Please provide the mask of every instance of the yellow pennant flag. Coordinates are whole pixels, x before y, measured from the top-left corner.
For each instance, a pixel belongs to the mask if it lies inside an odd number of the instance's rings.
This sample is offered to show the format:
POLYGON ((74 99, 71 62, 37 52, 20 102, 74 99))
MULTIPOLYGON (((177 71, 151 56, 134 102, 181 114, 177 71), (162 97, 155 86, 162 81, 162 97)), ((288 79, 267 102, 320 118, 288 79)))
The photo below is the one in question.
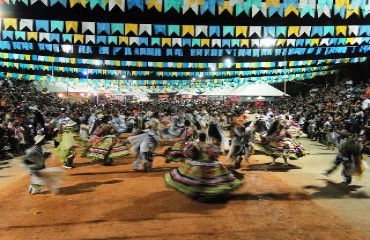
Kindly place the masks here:
POLYGON ((267 9, 268 8, 273 5, 277 8, 280 8, 280 0, 265 0, 266 4, 267 9))
POLYGON ((76 33, 78 32, 78 22, 76 21, 67 21, 65 22, 66 30, 67 34, 70 30, 73 30, 75 34, 76 33))
POLYGON ((234 11, 234 6, 232 6, 230 5, 230 1, 224 1, 224 3, 223 7, 219 5, 218 6, 218 10, 219 14, 220 14, 225 11, 229 12, 232 16, 234 11))
POLYGON ((31 57, 31 55, 25 55, 25 60, 30 61, 31 57))
POLYGON ((240 43, 240 47, 249 47, 249 39, 241 39, 240 43))
POLYGON ((4 18, 3 21, 4 26, 4 30, 8 30, 8 28, 12 27, 14 30, 18 30, 18 26, 17 19, 15 18, 4 18))
POLYGON ((36 32, 27 32, 27 40, 29 41, 33 39, 33 40, 38 41, 38 33, 36 32))
POLYGON ((345 37, 347 34, 347 26, 336 26, 336 36, 339 36, 339 34, 343 34, 345 37))
POLYGON ((70 61, 71 64, 76 64, 76 58, 71 58, 70 61))
POLYGON ((352 38, 346 38, 346 44, 348 44, 353 45, 355 41, 355 38, 351 37, 352 38))
POLYGON ((276 43, 277 46, 285 46, 286 42, 286 39, 278 39, 276 43))
POLYGON ((210 39, 201 39, 201 47, 209 47, 210 45, 210 39))
POLYGON ((162 38, 162 42, 161 46, 164 47, 166 43, 169 47, 172 47, 171 42, 171 38, 162 38))
POLYGON ((131 32, 136 36, 138 36, 138 24, 136 24, 126 23, 125 26, 125 35, 126 35, 131 32))
POLYGON ((311 38, 311 42, 310 46, 319 46, 320 38, 313 38, 312 40, 311 38))
POLYGON ((79 43, 84 44, 84 35, 80 34, 73 34, 74 38, 74 43, 76 43, 81 42, 79 43))
POLYGON ((158 12, 162 12, 162 0, 147 0, 147 3, 146 1, 148 9, 150 9, 154 7, 158 12))
POLYGON ((72 7, 78 3, 80 1, 78 0, 69 0, 70 4, 70 7, 72 7))
POLYGON ((125 45, 129 45, 129 38, 125 36, 119 36, 118 41, 119 39, 119 44, 120 44, 124 43, 125 45))
POLYGON ((291 13, 293 13, 297 16, 299 16, 299 12, 297 8, 293 5, 289 5, 285 10, 284 12, 284 16, 287 16, 291 13))
POLYGON ((299 36, 299 32, 300 28, 299 26, 289 26, 288 29, 288 37, 291 37, 289 36, 295 35, 297 37, 299 36))
POLYGON ((186 36, 184 35, 189 34, 192 36, 194 36, 194 26, 192 25, 182 25, 182 36, 186 36))
POLYGON ((241 35, 245 37, 247 37, 247 35, 248 27, 246 26, 236 26, 236 36, 237 38, 240 34, 241 35))
MULTIPOLYGON (((346 9, 346 19, 347 19, 352 15, 354 14, 358 16, 360 15, 360 9, 361 8, 357 7, 353 9, 349 8, 346 9)), ((350 5, 349 7, 351 7, 350 5)))

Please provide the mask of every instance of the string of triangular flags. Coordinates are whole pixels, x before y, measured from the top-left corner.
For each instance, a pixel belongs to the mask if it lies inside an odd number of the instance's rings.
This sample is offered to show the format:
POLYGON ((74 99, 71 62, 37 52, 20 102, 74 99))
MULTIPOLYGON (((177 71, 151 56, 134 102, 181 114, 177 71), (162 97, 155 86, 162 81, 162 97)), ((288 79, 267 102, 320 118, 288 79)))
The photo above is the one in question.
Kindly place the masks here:
POLYGON ((115 9, 119 9, 123 12, 133 9, 144 11, 154 9, 160 12, 176 11, 178 13, 186 13, 190 12, 197 15, 208 14, 217 15, 225 13, 235 16, 243 14, 250 17, 254 17, 259 14, 261 14, 266 17, 270 17, 276 15, 282 17, 286 17, 291 14, 300 17, 309 16, 313 18, 318 18, 322 16, 331 17, 340 17, 344 19, 348 18, 354 15, 360 17, 366 17, 370 12, 370 8, 367 0, 345 0, 341 1, 327 0, 234 0, 144 0, 66 0, 0 0, 0 4, 7 4, 11 5, 18 4, 22 4, 29 6, 39 3, 49 7, 56 5, 62 6, 66 8, 71 8, 77 5, 81 7, 93 9, 98 8, 108 11, 115 9))
MULTIPOLYGON (((315 44, 311 47, 280 48, 282 47, 275 48, 271 47, 267 48, 224 48, 220 49, 210 48, 168 48, 134 47, 121 47, 99 46, 96 47, 83 45, 75 47, 78 53, 83 54, 94 54, 124 57, 150 56, 155 57, 180 57, 184 56, 197 58, 202 57, 223 57, 227 56, 238 57, 252 57, 256 58, 260 57, 273 55, 279 57, 293 56, 312 55, 348 54, 352 54, 359 53, 364 54, 370 51, 367 38, 364 45, 363 38, 357 42, 353 39, 350 41, 346 40, 346 44, 353 44, 349 46, 343 46, 339 45, 335 46, 318 46, 315 44)), ((43 51, 56 54, 60 52, 60 44, 33 43, 29 42, 0 41, 0 51, 43 51)))
MULTIPOLYGON (((117 23, 68 21, 8 18, 2 18, 0 21, 0 30, 19 31, 18 35, 28 39, 33 38, 37 40, 36 33, 44 33, 47 37, 43 37, 46 39, 53 38, 54 34, 60 33, 64 34, 82 34, 89 38, 93 39, 97 36, 128 37, 140 36, 161 37, 179 37, 228 38, 254 38, 269 37, 276 38, 280 37, 284 38, 295 37, 351 37, 370 36, 370 25, 340 25, 310 26, 230 26, 208 25, 190 25, 158 24, 117 23)), ((68 35, 64 37, 68 39, 68 35)))
POLYGON ((44 83, 55 83, 60 82, 72 84, 86 84, 98 86, 107 86, 118 85, 124 87, 136 87, 137 90, 141 87, 152 89, 160 87, 170 86, 178 88, 180 85, 183 89, 187 89, 184 87, 196 86, 203 87, 205 86, 211 89, 217 86, 230 87, 239 86, 248 82, 261 83, 276 83, 286 81, 284 80, 290 81, 301 80, 313 78, 317 76, 322 76, 335 73, 335 70, 330 70, 324 71, 318 70, 313 72, 295 73, 290 73, 284 76, 280 75, 260 76, 254 76, 246 78, 229 78, 213 80, 202 80, 192 81, 187 79, 174 81, 162 80, 139 80, 135 81, 125 80, 90 79, 88 78, 65 78, 59 77, 51 78, 47 76, 23 74, 10 72, 4 73, 0 73, 0 77, 28 80, 29 81, 36 81, 44 83))

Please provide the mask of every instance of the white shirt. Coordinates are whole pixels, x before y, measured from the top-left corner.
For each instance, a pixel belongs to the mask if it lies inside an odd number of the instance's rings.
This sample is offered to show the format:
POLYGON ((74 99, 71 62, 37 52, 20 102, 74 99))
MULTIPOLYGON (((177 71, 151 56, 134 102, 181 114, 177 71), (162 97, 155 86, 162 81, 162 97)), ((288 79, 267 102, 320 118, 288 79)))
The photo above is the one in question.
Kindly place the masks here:
POLYGON ((362 106, 362 110, 366 110, 370 105, 370 99, 365 99, 364 101, 363 99, 362 106))

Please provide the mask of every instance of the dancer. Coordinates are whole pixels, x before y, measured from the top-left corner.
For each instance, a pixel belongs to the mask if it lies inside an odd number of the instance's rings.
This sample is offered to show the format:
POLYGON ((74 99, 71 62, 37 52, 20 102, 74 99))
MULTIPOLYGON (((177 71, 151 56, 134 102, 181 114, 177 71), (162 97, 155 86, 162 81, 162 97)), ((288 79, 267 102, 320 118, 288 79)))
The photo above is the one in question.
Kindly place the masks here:
POLYGON ((255 153, 261 153, 272 157, 274 159, 270 165, 275 165, 276 158, 282 157, 284 160, 284 165, 288 166, 288 159, 295 160, 307 154, 302 144, 299 143, 293 140, 290 135, 279 120, 275 120, 272 124, 266 135, 266 137, 262 137, 260 141, 256 140, 254 145, 255 147, 255 153))
POLYGON ((168 186, 186 194, 188 196, 198 200, 210 200, 218 196, 223 195, 240 187, 243 183, 243 181, 239 179, 225 168, 218 160, 218 158, 221 152, 220 144, 222 140, 221 135, 216 133, 211 138, 211 143, 203 144, 192 142, 188 142, 184 150, 184 155, 187 159, 181 167, 174 169, 164 175, 165 182, 168 186))
POLYGON ((114 128, 109 124, 109 118, 106 116, 102 118, 102 123, 93 134, 97 135, 90 141, 90 144, 86 150, 86 157, 95 159, 100 162, 104 165, 108 166, 113 164, 113 158, 129 155, 129 152, 127 146, 127 140, 116 137, 114 128))
POLYGON ((71 120, 70 119, 63 130, 59 146, 57 148, 56 154, 58 155, 63 164, 63 168, 70 169, 74 167, 73 165, 73 161, 75 157, 76 153, 75 148, 74 131, 73 127, 77 124, 73 121, 71 120))
POLYGON ((148 121, 144 123, 145 129, 138 135, 128 137, 128 139, 133 146, 131 149, 136 152, 136 156, 135 160, 133 164, 133 169, 137 171, 141 170, 142 166, 144 172, 151 172, 154 158, 154 153, 156 148, 159 144, 159 139, 156 134, 157 130, 155 129, 155 125, 152 121, 148 121))
POLYGON ((367 165, 363 160, 362 153, 361 154, 363 146, 360 141, 353 138, 354 137, 349 137, 348 131, 343 129, 340 133, 341 141, 339 147, 339 151, 333 163, 333 166, 323 174, 327 176, 337 169, 340 164, 342 164, 342 169, 341 173, 342 179, 342 183, 349 185, 352 181, 352 176, 356 175, 361 176, 364 170, 367 165))
POLYGON ((29 173, 31 177, 29 188, 29 193, 33 195, 42 192, 45 186, 49 189, 54 193, 58 193, 57 184, 61 182, 60 178, 63 172, 58 168, 45 168, 45 161, 50 155, 50 153, 44 152, 43 146, 45 143, 44 139, 45 135, 37 135, 34 139, 35 145, 32 147, 26 150, 26 155, 23 162, 29 173))
POLYGON ((195 140, 196 131, 191 127, 191 123, 190 120, 186 119, 184 123, 185 127, 182 131, 180 138, 180 141, 178 141, 172 146, 165 150, 163 155, 164 155, 166 159, 166 163, 173 162, 182 162, 186 159, 183 154, 183 150, 185 146, 186 142, 195 140))
POLYGON ((234 126, 231 131, 232 138, 231 143, 231 147, 227 157, 227 160, 232 164, 234 169, 239 169, 244 156, 246 162, 248 162, 251 154, 252 146, 251 146, 254 134, 253 126, 251 128, 252 119, 245 119, 243 125, 240 125, 240 121, 235 121, 234 126))

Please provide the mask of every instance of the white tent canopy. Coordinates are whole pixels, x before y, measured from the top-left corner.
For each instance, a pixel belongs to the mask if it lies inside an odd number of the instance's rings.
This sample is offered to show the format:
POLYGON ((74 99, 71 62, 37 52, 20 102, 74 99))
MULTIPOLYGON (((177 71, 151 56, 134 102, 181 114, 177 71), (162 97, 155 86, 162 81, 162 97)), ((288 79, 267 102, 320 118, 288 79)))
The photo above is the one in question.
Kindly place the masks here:
POLYGON ((229 94, 229 95, 240 96, 244 96, 257 97, 261 96, 266 97, 280 97, 286 95, 281 91, 267 84, 254 84, 252 85, 244 85, 239 87, 230 93, 229 94))
POLYGON ((230 95, 232 94, 228 94, 234 89, 222 88, 216 88, 212 90, 201 94, 201 95, 210 96, 225 96, 230 95))

